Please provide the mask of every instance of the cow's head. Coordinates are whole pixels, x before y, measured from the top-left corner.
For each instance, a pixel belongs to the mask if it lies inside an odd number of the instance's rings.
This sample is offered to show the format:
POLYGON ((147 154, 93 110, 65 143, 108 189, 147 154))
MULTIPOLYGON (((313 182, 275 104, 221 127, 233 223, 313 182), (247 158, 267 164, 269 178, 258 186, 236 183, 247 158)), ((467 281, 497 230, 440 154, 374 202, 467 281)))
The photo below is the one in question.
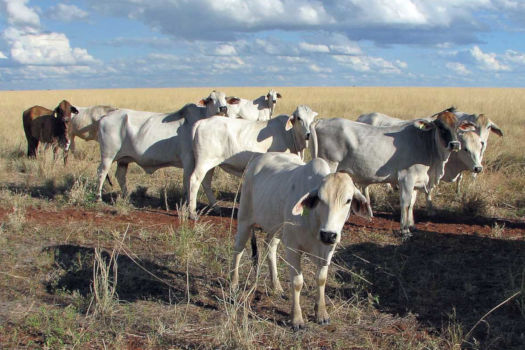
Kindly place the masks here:
POLYGON ((217 115, 221 115, 225 116, 227 112, 227 108, 226 93, 214 90, 213 90, 208 97, 203 99, 199 101, 198 105, 207 107, 206 115, 209 116, 217 115))
POLYGON ((414 126, 424 131, 435 131, 435 141, 440 147, 440 153, 443 153, 441 149, 445 149, 448 151, 458 151, 462 148, 457 136, 457 131, 472 131, 476 129, 473 123, 467 121, 463 121, 458 124, 456 116, 452 112, 444 111, 437 115, 435 119, 431 121, 423 119, 414 120, 414 126))
POLYGON ((299 215, 308 216, 318 224, 319 230, 317 239, 327 245, 332 245, 338 243, 341 238, 341 231, 349 215, 351 210, 357 215, 365 217, 369 217, 366 198, 361 193, 355 186, 349 174, 341 172, 326 175, 318 188, 302 196, 292 209, 292 215, 299 215))
POLYGON ((268 93, 265 98, 266 98, 269 107, 271 112, 270 117, 272 113, 273 115, 273 111, 277 102, 277 99, 279 99, 282 97, 280 93, 279 93, 273 89, 270 89, 268 93))
POLYGON ((307 140, 309 140, 311 128, 311 125, 318 113, 314 111, 309 107, 305 105, 299 105, 293 113, 289 118, 286 124, 285 129, 287 131, 293 129, 295 134, 296 141, 302 144, 297 146, 305 146, 307 140))
POLYGON ((481 164, 483 152, 483 144, 480 137, 476 132, 472 131, 465 132, 458 132, 458 138, 461 144, 461 150, 458 154, 459 159, 467 166, 469 170, 475 173, 480 173, 483 168, 481 164))
POLYGON ((476 131, 479 135, 482 143, 482 155, 484 154, 490 132, 492 132, 501 137, 503 136, 502 130, 493 122, 487 117, 484 114, 474 115, 474 123, 476 127, 476 131))
POLYGON ((70 141, 69 137, 70 131, 72 114, 78 114, 78 110, 67 101, 63 99, 59 104, 54 110, 55 122, 54 135, 58 140, 59 146, 63 147, 67 151, 70 145, 70 141))

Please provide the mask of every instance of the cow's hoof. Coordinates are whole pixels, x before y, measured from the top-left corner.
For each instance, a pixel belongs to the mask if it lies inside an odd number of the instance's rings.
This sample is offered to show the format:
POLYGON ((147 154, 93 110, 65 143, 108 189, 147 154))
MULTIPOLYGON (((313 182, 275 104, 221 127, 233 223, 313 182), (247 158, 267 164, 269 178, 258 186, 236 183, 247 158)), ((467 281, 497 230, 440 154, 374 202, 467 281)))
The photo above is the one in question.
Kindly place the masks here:
POLYGON ((190 213, 188 216, 189 219, 195 221, 199 220, 198 219, 198 215, 195 213, 190 213))
POLYGON ((304 323, 296 323, 298 324, 293 324, 292 327, 293 331, 295 332, 305 329, 305 327, 304 323))
POLYGON ((330 318, 328 317, 326 318, 318 319, 317 322, 318 324, 323 325, 329 325, 330 323, 330 318))

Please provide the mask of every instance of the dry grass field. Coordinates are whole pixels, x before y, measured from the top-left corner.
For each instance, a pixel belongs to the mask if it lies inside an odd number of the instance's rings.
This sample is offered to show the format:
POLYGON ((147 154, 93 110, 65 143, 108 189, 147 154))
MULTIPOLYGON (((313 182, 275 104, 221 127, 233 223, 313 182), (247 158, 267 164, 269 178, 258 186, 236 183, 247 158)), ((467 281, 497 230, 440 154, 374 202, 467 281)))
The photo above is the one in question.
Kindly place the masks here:
MULTIPOLYGON (((406 119, 430 115, 453 105, 463 112, 487 114, 504 132, 504 137, 490 136, 484 160, 484 170, 475 180, 466 175, 462 193, 456 194, 454 184, 441 184, 433 199, 438 215, 429 218, 424 211, 424 198, 420 195, 415 216, 418 229, 411 240, 403 242, 397 234, 399 206, 397 196, 376 185, 372 190, 372 202, 378 216, 370 222, 351 216, 329 272, 327 303, 333 324, 319 327, 313 320, 313 303, 315 299, 314 268, 307 262, 302 300, 307 329, 293 334, 288 323, 290 303, 288 295, 271 295, 266 264, 254 271, 246 257, 240 273, 247 282, 239 293, 229 290, 229 271, 235 223, 231 210, 240 180, 218 171, 212 185, 222 203, 222 216, 204 216, 196 223, 187 220, 184 209, 178 210, 181 197, 181 172, 177 169, 163 169, 150 176, 133 164, 128 173, 129 198, 118 197, 118 185, 106 186, 102 204, 95 201, 96 171, 100 157, 97 143, 77 140, 77 151, 65 168, 60 160, 53 161, 51 151, 41 151, 37 160, 27 158, 21 115, 24 110, 36 104, 53 108, 64 98, 77 107, 101 104, 168 113, 208 95, 210 88, 37 91, 0 91, 0 200, 0 348, 106 348, 123 349, 205 348, 440 349, 521 349, 525 348, 525 95, 525 89, 453 88, 360 88, 309 87, 305 88, 276 88, 283 96, 275 112, 291 113, 298 104, 307 104, 323 118, 342 117, 353 119, 363 113, 375 111, 406 119)), ((217 88, 229 94, 252 99, 266 93, 268 88, 217 88)), ((279 265, 281 282, 287 291, 288 270, 281 258, 279 265)))

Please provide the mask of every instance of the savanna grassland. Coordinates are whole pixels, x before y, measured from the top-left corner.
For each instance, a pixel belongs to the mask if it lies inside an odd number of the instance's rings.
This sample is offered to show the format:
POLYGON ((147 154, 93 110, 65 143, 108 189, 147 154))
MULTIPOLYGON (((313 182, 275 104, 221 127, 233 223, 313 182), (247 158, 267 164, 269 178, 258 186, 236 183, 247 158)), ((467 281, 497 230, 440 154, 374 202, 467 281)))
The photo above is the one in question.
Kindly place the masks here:
MULTIPOLYGON (((38 159, 27 159, 21 117, 23 110, 38 104, 52 109, 64 98, 77 107, 101 104, 167 113, 207 96, 211 88, 31 91, 0 91, 0 320, 0 348, 78 348, 149 349, 194 348, 258 349, 265 348, 380 349, 524 349, 525 339, 525 89, 453 88, 309 88, 276 88, 282 95, 275 113, 291 113, 298 104, 307 104, 323 118, 342 117, 353 119, 363 113, 375 111, 406 119, 431 115, 452 105, 468 113, 484 113, 504 131, 502 139, 492 133, 483 164, 485 170, 474 179, 466 175, 460 195, 455 192, 455 184, 441 184, 434 198, 437 215, 427 216, 423 197, 419 198, 415 214, 417 229, 412 239, 403 242, 397 234, 399 209, 398 195, 376 185, 371 191, 376 217, 371 221, 351 217, 330 268, 326 294, 332 325, 322 327, 314 323, 315 269, 306 259, 302 303, 307 329, 294 334, 289 326, 288 268, 280 258, 279 274, 287 295, 272 295, 266 263, 254 269, 246 253, 241 270, 245 286, 235 293, 229 289, 229 272, 236 217, 231 209, 239 189, 239 179, 217 171, 212 185, 220 201, 222 215, 203 215, 198 222, 189 221, 181 201, 181 170, 163 169, 150 176, 133 164, 128 171, 129 198, 120 198, 118 185, 106 185, 102 203, 95 201, 96 171, 100 157, 97 143, 77 140, 77 150, 66 167, 41 148, 38 159)), ((228 94, 252 99, 267 93, 267 88, 219 88, 228 94)), ((201 209, 205 210, 206 197, 200 196, 201 209)))

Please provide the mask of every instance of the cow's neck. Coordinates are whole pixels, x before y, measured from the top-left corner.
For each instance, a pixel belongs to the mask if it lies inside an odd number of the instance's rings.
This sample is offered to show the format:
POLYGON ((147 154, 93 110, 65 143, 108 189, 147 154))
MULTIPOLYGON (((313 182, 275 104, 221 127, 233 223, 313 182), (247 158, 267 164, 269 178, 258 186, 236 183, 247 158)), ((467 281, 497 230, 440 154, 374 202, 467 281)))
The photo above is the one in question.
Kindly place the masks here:
POLYGON ((293 128, 287 132, 289 133, 291 138, 290 151, 293 153, 300 155, 301 151, 305 148, 306 144, 305 143, 306 141, 300 139, 295 131, 295 128, 291 127, 293 128))

